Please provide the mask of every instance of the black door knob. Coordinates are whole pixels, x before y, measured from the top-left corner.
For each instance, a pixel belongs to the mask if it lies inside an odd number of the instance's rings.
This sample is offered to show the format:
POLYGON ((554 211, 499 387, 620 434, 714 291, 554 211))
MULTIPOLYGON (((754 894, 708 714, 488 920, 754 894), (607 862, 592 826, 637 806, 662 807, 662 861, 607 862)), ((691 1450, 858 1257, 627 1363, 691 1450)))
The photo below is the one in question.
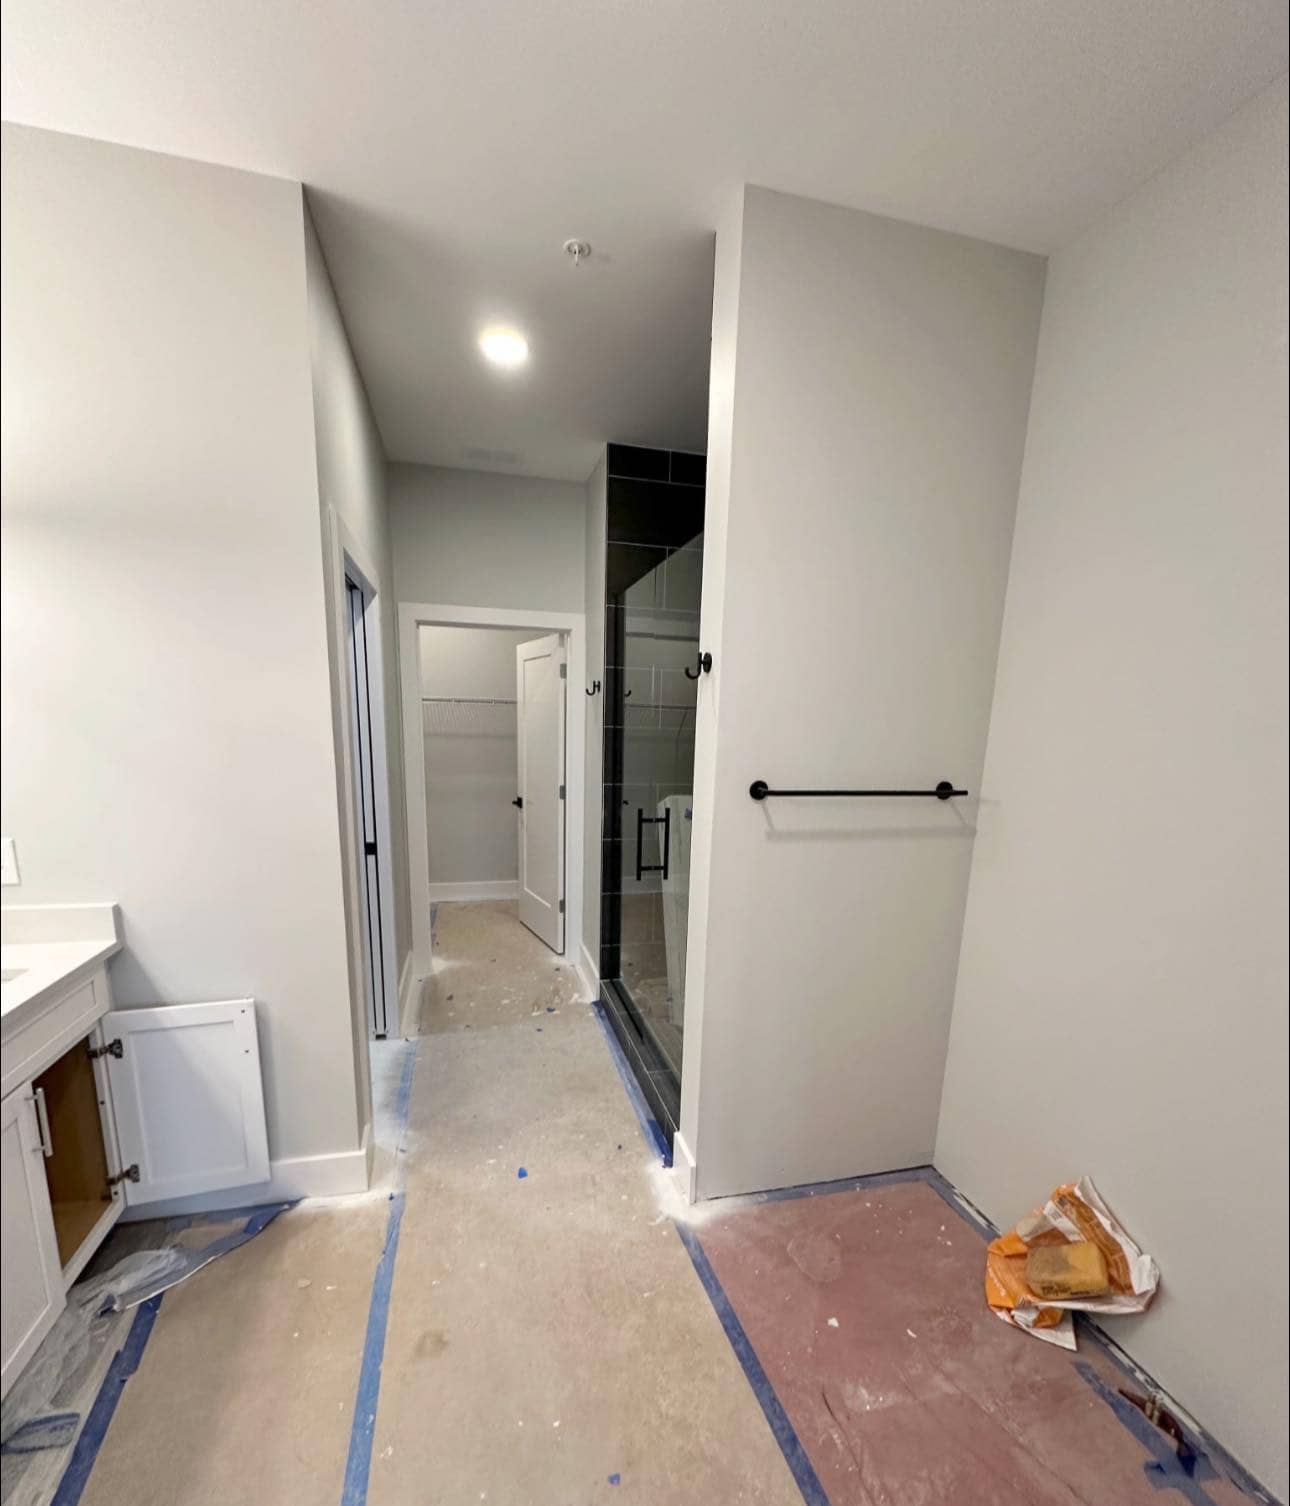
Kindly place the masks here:
POLYGON ((522 809, 523 805, 523 801, 521 797, 517 796, 511 802, 514 807, 522 809))

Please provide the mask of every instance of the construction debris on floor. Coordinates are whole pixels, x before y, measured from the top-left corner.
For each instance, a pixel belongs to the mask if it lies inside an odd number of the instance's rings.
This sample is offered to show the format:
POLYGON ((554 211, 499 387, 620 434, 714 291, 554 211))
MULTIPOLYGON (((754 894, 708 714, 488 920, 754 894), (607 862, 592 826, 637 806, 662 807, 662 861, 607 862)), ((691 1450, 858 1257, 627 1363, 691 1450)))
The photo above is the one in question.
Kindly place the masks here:
POLYGON ((1149 1381, 1130 1370, 1104 1341, 1090 1342, 1080 1359, 1052 1345, 1028 1343, 999 1324, 979 1297, 983 1247, 989 1235, 936 1173, 927 1169, 790 1192, 726 1200, 697 1210, 693 1227, 738 1339, 757 1359, 749 1380, 763 1388, 768 1419, 776 1407, 810 1467, 804 1499, 839 1506, 916 1503, 920 1506, 1160 1506, 1162 1489, 1176 1488, 1189 1506, 1235 1506, 1248 1500, 1246 1479, 1198 1436, 1169 1431, 1149 1381))
POLYGON ((1071 1313, 1080 1310, 1103 1316, 1141 1313, 1151 1303, 1159 1284, 1159 1271, 1153 1259, 1141 1251, 1111 1213, 1088 1177, 1057 1187, 1046 1203, 988 1246, 985 1283, 987 1301, 997 1316, 1036 1337, 1072 1350, 1077 1346, 1071 1313))
MULTIPOLYGON (((1081 1357, 1010 1332, 980 1299, 987 1229, 931 1168, 690 1206, 682 1203, 626 1066, 569 967, 520 926, 511 903, 439 905, 419 1042, 373 1042, 377 1182, 370 1194, 296 1204, 239 1254, 159 1302, 160 1283, 247 1239, 279 1210, 157 1225, 118 1226, 93 1278, 73 1289, 85 1324, 83 1357, 49 1364, 50 1381, 5 1400, 4 1506, 226 1506, 232 1502, 389 1506, 618 1501, 723 1506, 1161 1506, 1163 1490, 1192 1506, 1248 1506, 1251 1483, 1093 1331, 1081 1357)), ((1086 1181, 1063 1189, 1015 1232, 1003 1258, 1037 1308, 1134 1299, 1159 1277, 1086 1181)), ((82 1340, 63 1333, 55 1344, 71 1356, 82 1340)))
POLYGON ((71 1287, 68 1304, 0 1408, 0 1501, 5 1506, 41 1506, 51 1499, 74 1458, 83 1433, 87 1433, 112 1368, 120 1362, 138 1318, 150 1319, 160 1295, 257 1234, 290 1204, 278 1203, 260 1207, 118 1227, 91 1267, 91 1273, 71 1287), (139 1316, 132 1310, 149 1303, 151 1311, 139 1316))

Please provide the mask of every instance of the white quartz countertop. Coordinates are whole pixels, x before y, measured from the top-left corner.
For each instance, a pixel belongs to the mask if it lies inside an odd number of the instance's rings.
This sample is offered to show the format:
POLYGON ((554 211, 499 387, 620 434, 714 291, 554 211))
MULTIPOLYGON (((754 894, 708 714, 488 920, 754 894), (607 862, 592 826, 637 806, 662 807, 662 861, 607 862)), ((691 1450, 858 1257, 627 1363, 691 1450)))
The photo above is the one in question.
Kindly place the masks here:
POLYGON ((62 906, 17 906, 0 909, 0 1015, 6 1037, 20 1022, 19 1015, 23 1017, 121 949, 119 914, 114 904, 62 906))

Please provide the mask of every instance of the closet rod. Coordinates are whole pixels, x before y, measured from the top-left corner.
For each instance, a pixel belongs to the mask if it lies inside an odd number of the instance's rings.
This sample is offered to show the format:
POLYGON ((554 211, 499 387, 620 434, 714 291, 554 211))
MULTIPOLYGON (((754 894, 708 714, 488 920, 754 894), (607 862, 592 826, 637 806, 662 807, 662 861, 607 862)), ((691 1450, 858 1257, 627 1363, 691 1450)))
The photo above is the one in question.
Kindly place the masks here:
POLYGON ((422 703, 465 705, 516 705, 517 701, 513 698, 448 697, 421 697, 422 703))

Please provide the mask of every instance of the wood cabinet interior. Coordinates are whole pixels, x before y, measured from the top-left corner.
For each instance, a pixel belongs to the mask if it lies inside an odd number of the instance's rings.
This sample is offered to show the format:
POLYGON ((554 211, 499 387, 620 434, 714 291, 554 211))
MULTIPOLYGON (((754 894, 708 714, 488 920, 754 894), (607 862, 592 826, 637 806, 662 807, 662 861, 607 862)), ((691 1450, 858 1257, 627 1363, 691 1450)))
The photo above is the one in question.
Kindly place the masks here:
POLYGON ((66 1267, 112 1202, 98 1091, 88 1041, 81 1041, 34 1080, 34 1088, 43 1090, 52 1152, 44 1162, 61 1264, 66 1267))

